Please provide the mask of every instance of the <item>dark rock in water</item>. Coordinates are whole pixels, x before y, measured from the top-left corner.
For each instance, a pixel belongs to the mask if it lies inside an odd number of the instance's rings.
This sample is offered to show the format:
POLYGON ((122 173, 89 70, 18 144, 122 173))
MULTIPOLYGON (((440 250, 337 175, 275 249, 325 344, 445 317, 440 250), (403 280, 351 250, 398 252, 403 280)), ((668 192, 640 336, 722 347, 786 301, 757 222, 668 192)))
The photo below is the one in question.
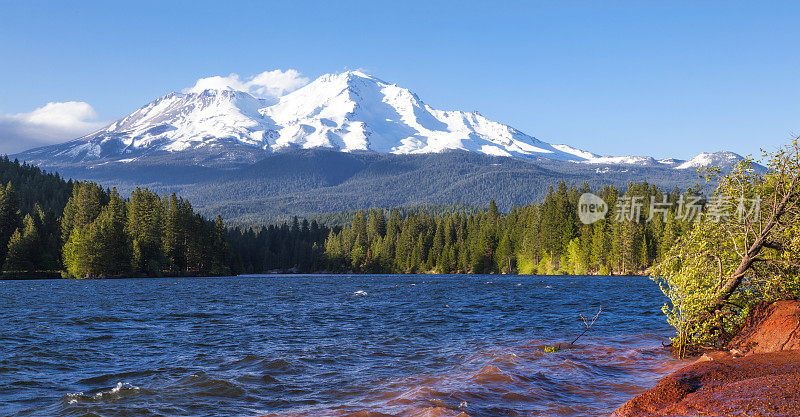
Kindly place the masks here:
POLYGON ((800 349, 800 340, 797 333, 800 322, 800 302, 791 300, 760 304, 754 307, 743 328, 729 346, 731 350, 704 354, 699 360, 662 379, 655 387, 633 398, 613 413, 614 417, 633 416, 731 416, 735 415, 782 416, 800 416, 800 349))

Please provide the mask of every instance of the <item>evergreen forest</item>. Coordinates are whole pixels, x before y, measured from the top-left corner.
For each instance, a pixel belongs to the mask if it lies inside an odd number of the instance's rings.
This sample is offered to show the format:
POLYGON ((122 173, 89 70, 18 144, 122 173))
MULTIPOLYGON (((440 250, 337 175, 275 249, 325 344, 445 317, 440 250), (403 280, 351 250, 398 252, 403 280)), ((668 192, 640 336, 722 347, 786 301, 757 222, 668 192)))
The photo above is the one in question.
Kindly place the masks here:
POLYGON ((625 191, 612 186, 592 190, 587 183, 579 188, 563 182, 549 189, 542 201, 501 212, 492 199, 484 208, 460 205, 407 208, 379 208, 326 215, 320 221, 294 218, 291 222, 254 227, 227 227, 220 216, 207 220, 194 209, 189 201, 174 194, 160 195, 145 188, 136 188, 127 196, 93 182, 75 182, 5 157, 0 162, 0 257, 5 277, 59 277, 196 276, 278 272, 396 273, 641 274, 663 258, 678 238, 691 229, 693 219, 681 212, 684 201, 699 195, 696 190, 663 190, 647 182, 630 183, 625 191), (591 224, 581 222, 578 215, 580 195, 590 192, 598 194, 609 207, 604 219, 591 224), (639 204, 619 204, 625 199, 639 204))

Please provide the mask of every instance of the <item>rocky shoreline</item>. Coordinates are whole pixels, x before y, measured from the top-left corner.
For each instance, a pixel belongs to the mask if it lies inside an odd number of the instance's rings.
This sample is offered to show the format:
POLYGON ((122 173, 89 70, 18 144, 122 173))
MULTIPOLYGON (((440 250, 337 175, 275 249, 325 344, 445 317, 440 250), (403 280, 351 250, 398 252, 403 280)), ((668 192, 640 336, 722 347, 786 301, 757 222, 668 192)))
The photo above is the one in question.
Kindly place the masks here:
POLYGON ((653 388, 633 398, 613 413, 614 417, 685 416, 800 416, 800 302, 793 299, 771 303, 763 303, 754 307, 743 328, 731 342, 726 350, 706 353, 695 362, 665 377, 653 388))

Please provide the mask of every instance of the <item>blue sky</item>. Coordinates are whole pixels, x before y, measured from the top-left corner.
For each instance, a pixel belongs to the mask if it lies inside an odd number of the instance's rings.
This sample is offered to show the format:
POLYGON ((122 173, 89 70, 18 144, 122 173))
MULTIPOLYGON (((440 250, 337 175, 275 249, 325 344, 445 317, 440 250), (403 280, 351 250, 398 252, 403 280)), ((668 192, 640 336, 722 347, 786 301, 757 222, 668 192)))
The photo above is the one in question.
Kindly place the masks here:
POLYGON ((791 2, 540 2, 374 2, 347 1, 339 2, 74 2, 2 1, 0 15, 0 135, 4 126, 16 126, 13 140, 0 141, 0 153, 36 145, 20 131, 34 110, 52 102, 85 102, 91 107, 69 108, 69 116, 91 124, 121 117, 161 95, 192 86, 199 78, 234 73, 247 76, 275 69, 294 69, 311 79, 325 73, 357 68, 415 91, 426 103, 441 109, 475 110, 551 143, 565 143, 597 153, 689 157, 701 151, 729 150, 749 155, 787 143, 792 133, 800 133, 800 6, 791 2))

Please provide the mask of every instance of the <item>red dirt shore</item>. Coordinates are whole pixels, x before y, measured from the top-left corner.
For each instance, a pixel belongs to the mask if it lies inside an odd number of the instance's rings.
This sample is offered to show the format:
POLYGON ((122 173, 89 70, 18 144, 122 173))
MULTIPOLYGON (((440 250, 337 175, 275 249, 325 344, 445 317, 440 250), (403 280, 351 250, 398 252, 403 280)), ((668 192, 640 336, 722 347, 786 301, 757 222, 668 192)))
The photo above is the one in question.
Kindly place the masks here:
POLYGON ((685 416, 800 416, 800 336, 800 302, 792 300, 758 304, 752 311, 743 328, 728 346, 729 350, 705 354, 697 361, 664 378, 653 388, 633 398, 613 413, 614 417, 685 416))

